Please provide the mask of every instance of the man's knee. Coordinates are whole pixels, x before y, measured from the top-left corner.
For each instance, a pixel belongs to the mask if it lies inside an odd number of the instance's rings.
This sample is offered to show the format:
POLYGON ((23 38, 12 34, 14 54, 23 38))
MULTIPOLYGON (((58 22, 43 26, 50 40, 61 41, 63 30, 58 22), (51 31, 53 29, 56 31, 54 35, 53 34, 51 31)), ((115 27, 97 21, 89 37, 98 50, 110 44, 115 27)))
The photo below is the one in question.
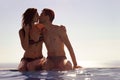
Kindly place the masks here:
POLYGON ((67 71, 68 70, 72 70, 72 65, 70 61, 67 61, 66 66, 67 71))

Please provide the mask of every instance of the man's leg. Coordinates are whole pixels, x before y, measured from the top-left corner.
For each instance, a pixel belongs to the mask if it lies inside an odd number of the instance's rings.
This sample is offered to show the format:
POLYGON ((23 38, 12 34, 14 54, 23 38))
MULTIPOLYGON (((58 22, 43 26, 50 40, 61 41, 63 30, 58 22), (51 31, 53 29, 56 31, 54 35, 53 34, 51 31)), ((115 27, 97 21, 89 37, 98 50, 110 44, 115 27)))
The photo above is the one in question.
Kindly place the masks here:
POLYGON ((58 70, 64 71, 65 70, 72 70, 72 66, 71 62, 66 59, 62 59, 64 60, 61 60, 58 66, 58 70))
POLYGON ((54 64, 50 59, 46 59, 46 61, 43 66, 44 70, 52 70, 54 66, 54 64))
POLYGON ((65 69, 68 70, 72 70, 72 65, 70 61, 66 60, 65 63, 66 61, 65 65, 65 69))
POLYGON ((61 68, 63 70, 72 70, 72 66, 71 62, 66 59, 65 58, 62 62, 60 69, 61 68))

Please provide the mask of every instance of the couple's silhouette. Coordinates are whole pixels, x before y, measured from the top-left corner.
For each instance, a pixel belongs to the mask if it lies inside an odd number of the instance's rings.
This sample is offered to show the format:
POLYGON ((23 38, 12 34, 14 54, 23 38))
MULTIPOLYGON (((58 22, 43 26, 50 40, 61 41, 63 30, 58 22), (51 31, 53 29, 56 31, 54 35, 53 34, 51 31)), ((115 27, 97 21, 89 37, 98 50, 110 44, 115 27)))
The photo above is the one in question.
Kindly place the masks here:
POLYGON ((82 67, 78 66, 76 60, 74 52, 70 42, 67 35, 65 26, 60 26, 52 24, 52 23, 54 19, 55 15, 53 10, 47 8, 43 9, 41 14, 39 15, 36 8, 28 8, 23 14, 22 24, 22 28, 19 30, 19 34, 21 42, 22 48, 23 48, 25 52, 23 58, 22 58, 18 67, 18 70, 21 71, 28 71, 45 70, 72 70, 74 68, 80 68, 82 67), (73 68, 71 62, 67 60, 66 55, 64 49, 64 44, 68 48, 70 55, 72 59, 73 64, 73 68), (47 58, 44 57, 42 51, 42 45, 44 42, 47 50, 47 58))

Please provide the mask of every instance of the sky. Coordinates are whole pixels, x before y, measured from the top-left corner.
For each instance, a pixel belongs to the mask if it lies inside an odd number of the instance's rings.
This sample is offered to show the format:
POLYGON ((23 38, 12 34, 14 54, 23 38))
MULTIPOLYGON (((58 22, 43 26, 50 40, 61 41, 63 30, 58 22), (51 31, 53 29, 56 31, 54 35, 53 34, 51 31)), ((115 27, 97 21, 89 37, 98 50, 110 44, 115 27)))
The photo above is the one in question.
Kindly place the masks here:
MULTIPOLYGON (((39 13, 40 14, 43 8, 49 8, 55 11, 55 18, 53 24, 62 25, 66 26, 68 36, 74 50, 77 61, 80 66, 87 67, 96 67, 94 66, 101 67, 105 66, 110 67, 120 67, 120 4, 120 0, 23 0, 1 0, 0 5, 0 56, 0 63, 19 63, 24 53, 24 51, 21 46, 18 32, 21 27, 21 25, 22 15, 27 8, 37 8, 39 13)), ((67 58, 71 61, 71 59, 68 51, 66 47, 65 48, 67 58)), ((45 47, 44 45, 43 50, 44 56, 47 56, 46 52, 47 52, 45 47)))

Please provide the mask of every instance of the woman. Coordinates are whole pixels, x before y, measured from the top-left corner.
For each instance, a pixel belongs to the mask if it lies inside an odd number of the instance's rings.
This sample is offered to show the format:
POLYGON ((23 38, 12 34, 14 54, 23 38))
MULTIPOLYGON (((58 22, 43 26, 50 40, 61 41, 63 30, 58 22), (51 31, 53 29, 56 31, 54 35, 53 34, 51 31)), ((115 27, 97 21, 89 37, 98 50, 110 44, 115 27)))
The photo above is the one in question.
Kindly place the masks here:
POLYGON ((45 59, 42 54, 42 46, 43 40, 42 34, 41 32, 43 27, 45 27, 41 24, 37 24, 39 17, 37 10, 38 9, 33 8, 29 8, 24 12, 22 22, 22 27, 19 32, 19 34, 21 42, 22 47, 25 51, 23 58, 22 58, 20 63, 18 67, 18 70, 21 71, 30 71, 39 70, 37 69, 41 70, 42 69, 42 65, 45 61, 45 59))

